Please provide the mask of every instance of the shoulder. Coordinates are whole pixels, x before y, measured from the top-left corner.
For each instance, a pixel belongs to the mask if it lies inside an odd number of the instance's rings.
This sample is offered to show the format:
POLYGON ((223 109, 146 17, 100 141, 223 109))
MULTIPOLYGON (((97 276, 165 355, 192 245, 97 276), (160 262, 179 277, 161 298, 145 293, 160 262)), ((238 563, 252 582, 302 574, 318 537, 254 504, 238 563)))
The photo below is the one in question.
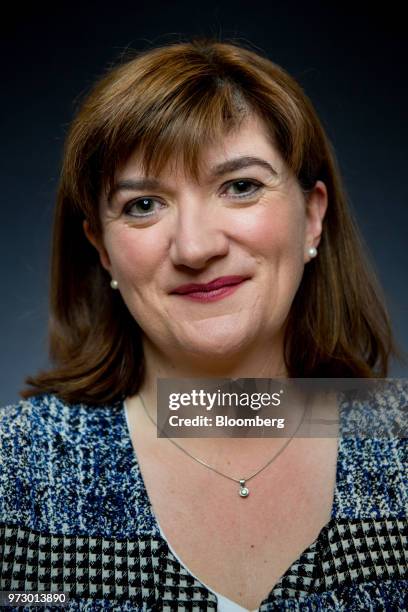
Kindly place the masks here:
POLYGON ((342 419, 343 433, 347 435, 351 433, 366 437, 407 439, 408 435, 408 379, 396 379, 374 380, 367 379, 359 384, 357 393, 347 394, 342 395, 342 419))
POLYGON ((0 429, 3 439, 16 440, 29 434, 31 440, 40 439, 45 440, 49 437, 53 437, 57 433, 61 435, 75 434, 79 436, 94 432, 98 434, 105 421, 112 420, 117 414, 120 407, 119 403, 108 405, 92 405, 84 403, 68 403, 53 394, 46 393, 33 396, 14 404, 0 407, 0 429))
POLYGON ((82 403, 73 404, 65 402, 53 394, 40 394, 14 404, 0 408, 0 468, 3 472, 31 462, 32 469, 41 465, 41 461, 47 462, 56 461, 63 453, 65 460, 72 453, 90 445, 97 445, 102 452, 109 444, 114 444, 119 435, 120 415, 120 404, 104 405, 93 405, 82 403))
POLYGON ((379 518, 384 516, 391 517, 406 517, 408 508, 408 478, 407 474, 408 442, 407 418, 408 414, 408 380, 403 379, 382 381, 374 386, 361 396, 343 401, 341 413, 341 442, 338 466, 337 501, 339 514, 350 518, 361 517, 379 518))
POLYGON ((102 487, 101 483, 111 468, 112 456, 126 458, 127 441, 124 435, 123 418, 119 404, 106 405, 68 404, 52 394, 41 394, 0 409, 0 521, 29 525, 39 530, 51 525, 59 529, 62 524, 74 525, 78 511, 82 499, 93 498, 101 494, 94 491, 92 487, 102 487))

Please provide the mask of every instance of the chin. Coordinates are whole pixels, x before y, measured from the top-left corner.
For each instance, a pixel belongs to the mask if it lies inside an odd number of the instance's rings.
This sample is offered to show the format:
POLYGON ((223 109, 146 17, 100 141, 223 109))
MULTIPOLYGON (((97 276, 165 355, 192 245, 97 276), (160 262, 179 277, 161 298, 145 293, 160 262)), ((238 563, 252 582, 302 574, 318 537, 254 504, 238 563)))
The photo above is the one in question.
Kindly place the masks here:
POLYGON ((251 329, 246 332, 242 329, 242 333, 237 334, 236 330, 228 333, 225 331, 217 333, 214 329, 205 334, 204 333, 197 337, 189 339, 181 343, 187 353, 193 356, 209 359, 225 359, 232 358, 236 355, 244 352, 254 340, 254 335, 251 329))

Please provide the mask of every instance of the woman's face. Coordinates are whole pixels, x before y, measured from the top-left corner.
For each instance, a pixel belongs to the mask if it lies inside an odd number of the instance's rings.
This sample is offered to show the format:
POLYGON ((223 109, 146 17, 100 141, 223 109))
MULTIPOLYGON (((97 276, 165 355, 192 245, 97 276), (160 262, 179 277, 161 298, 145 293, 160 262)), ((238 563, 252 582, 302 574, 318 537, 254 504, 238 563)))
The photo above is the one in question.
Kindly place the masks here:
POLYGON ((101 197, 100 208, 104 232, 102 245, 97 245, 85 221, 84 228, 88 238, 98 247, 102 264, 117 281, 119 290, 129 310, 149 341, 162 353, 170 357, 173 352, 203 358, 243 354, 251 347, 278 344, 283 336, 285 321, 302 277, 304 266, 310 259, 307 248, 318 245, 327 199, 325 185, 319 181, 306 200, 295 179, 288 171, 277 149, 272 145, 260 120, 253 116, 244 121, 238 131, 227 136, 217 145, 203 149, 202 171, 198 182, 171 167, 148 183, 142 174, 137 154, 131 157, 116 176, 116 187, 109 203, 106 195, 101 197), (206 284, 221 278, 221 284, 240 280, 239 284, 211 292, 177 293, 178 288, 189 283, 206 284))

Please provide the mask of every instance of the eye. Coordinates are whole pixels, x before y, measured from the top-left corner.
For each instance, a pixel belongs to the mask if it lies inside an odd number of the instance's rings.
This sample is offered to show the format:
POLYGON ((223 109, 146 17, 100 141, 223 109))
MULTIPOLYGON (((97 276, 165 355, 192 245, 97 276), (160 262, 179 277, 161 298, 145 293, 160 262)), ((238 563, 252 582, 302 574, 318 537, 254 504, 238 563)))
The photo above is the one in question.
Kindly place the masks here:
POLYGON ((226 192, 228 192, 231 188, 234 193, 230 193, 227 195, 232 195, 233 198, 243 198, 251 196, 258 192, 263 185, 257 181, 250 179, 240 179, 233 181, 229 182, 226 187, 226 192))
POLYGON ((154 215, 157 211, 159 207, 154 204, 161 205, 161 202, 151 197, 144 197, 134 200, 127 205, 124 210, 125 214, 138 218, 145 218, 154 215))

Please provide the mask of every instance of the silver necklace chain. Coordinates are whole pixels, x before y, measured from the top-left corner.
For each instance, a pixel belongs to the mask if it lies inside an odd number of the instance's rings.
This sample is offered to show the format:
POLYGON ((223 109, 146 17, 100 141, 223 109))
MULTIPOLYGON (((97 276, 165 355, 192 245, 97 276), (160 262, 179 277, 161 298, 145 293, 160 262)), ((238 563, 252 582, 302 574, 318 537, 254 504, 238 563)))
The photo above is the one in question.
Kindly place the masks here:
MULTIPOLYGON (((223 477, 239 484, 241 489, 238 492, 241 497, 246 498, 249 494, 249 490, 246 484, 248 481, 256 476, 270 465, 283 451, 293 439, 303 422, 306 412, 306 404, 305 406, 302 417, 293 434, 266 464, 260 468, 254 473, 248 477, 239 479, 230 476, 218 470, 201 459, 194 456, 171 438, 164 433, 164 435, 168 440, 192 459, 223 477)), ((141 393, 139 393, 140 398, 145 412, 147 416, 156 428, 159 427, 149 413, 147 409, 141 393)), ((164 432, 160 430, 162 434, 164 432)))

